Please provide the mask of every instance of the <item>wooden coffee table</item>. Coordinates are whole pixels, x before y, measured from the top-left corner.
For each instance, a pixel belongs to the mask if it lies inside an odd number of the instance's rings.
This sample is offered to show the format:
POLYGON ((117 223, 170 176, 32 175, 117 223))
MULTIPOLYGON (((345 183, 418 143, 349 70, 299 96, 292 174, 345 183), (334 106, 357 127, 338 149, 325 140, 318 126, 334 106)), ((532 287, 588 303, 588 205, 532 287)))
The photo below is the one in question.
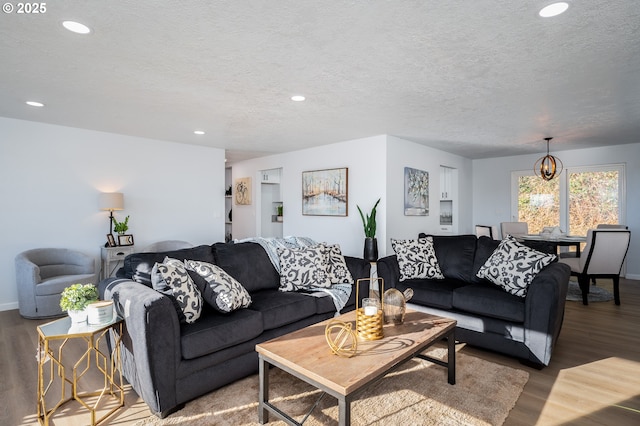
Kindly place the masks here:
MULTIPOLYGON (((268 422, 269 412, 291 425, 301 424, 269 402, 269 367, 273 365, 325 392, 338 400, 340 425, 350 425, 351 403, 359 393, 403 363, 415 357, 431 361, 448 369, 448 383, 455 385, 455 343, 454 332, 456 325, 456 320, 441 317, 407 309, 404 324, 398 326, 384 325, 384 336, 381 340, 369 341, 359 340, 357 354, 350 358, 343 358, 333 354, 325 340, 325 327, 329 320, 316 324, 257 345, 256 350, 259 355, 260 388, 259 395, 259 422, 263 424, 268 422), (421 353, 440 340, 446 338, 448 343, 448 355, 447 362, 427 356, 421 353)), ((355 311, 339 316, 339 320, 352 323, 355 331, 355 311)))

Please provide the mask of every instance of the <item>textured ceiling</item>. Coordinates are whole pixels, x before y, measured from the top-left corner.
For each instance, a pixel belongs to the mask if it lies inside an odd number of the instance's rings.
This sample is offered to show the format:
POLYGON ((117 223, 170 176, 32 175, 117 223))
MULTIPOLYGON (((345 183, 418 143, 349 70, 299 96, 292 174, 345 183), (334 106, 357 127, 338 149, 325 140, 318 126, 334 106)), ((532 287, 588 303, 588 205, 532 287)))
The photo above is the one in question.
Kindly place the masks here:
POLYGON ((640 0, 567 0, 572 7, 559 17, 543 19, 536 12, 551 1, 473 0, 368 1, 244 0, 224 1, 115 1, 82 0, 47 2, 46 13, 38 15, 1 14, 0 19, 0 116, 227 149, 231 161, 386 133, 474 159, 545 151, 544 136, 554 136, 551 151, 640 142, 640 0), (94 30, 84 37, 67 31, 60 24, 67 19, 83 22, 94 30), (38 109, 24 105, 26 100, 41 100, 47 107, 38 109), (306 102, 291 102, 290 95, 305 94, 306 102), (205 130, 205 136, 193 135, 195 129, 205 130))

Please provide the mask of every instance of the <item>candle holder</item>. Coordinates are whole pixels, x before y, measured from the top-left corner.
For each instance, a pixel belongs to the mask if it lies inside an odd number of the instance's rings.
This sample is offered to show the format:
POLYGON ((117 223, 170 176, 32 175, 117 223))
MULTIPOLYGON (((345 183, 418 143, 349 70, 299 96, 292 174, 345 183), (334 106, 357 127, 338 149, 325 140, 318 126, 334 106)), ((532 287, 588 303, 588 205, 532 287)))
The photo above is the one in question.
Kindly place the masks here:
POLYGON ((384 336, 383 331, 383 304, 378 298, 364 298, 362 302, 363 307, 359 307, 360 298, 359 293, 360 281, 366 281, 373 282, 374 280, 380 282, 380 291, 384 291, 384 282, 383 278, 367 278, 363 279, 358 279, 356 285, 356 333, 359 338, 366 340, 379 340, 384 336))

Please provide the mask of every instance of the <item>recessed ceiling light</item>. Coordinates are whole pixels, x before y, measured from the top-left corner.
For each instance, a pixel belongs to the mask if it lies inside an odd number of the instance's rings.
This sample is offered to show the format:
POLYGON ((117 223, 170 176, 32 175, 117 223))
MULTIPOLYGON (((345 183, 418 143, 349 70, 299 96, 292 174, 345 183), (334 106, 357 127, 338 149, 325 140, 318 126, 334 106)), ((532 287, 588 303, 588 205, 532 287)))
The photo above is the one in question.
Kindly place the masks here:
POLYGON ((291 99, 293 101, 300 102, 305 100, 306 98, 304 96, 300 95, 294 95, 296 96, 292 96, 291 99))
POLYGON ((44 107, 44 104, 40 102, 34 101, 26 101, 26 104, 30 106, 37 107, 44 107))
POLYGON ((196 130, 195 129, 194 134, 199 135, 204 135, 205 133, 204 131, 200 130, 196 130))
POLYGON ((82 34, 87 34, 91 32, 90 28, 85 25, 78 22, 72 21, 64 21, 62 24, 66 29, 75 33, 82 34))
POLYGON ((553 17, 558 15, 564 12, 569 8, 569 4, 565 2, 558 2, 549 5, 541 9, 539 13, 540 17, 553 17))

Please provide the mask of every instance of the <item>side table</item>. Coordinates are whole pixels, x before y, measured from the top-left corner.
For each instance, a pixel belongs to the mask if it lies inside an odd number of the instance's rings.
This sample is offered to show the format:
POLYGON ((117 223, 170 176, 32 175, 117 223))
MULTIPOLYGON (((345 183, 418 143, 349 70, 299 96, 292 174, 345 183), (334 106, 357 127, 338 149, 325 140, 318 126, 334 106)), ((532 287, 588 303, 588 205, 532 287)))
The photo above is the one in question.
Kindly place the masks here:
POLYGON ((55 411, 69 401, 76 400, 90 412, 90 425, 96 425, 108 417, 124 405, 124 395, 119 342, 122 336, 123 320, 117 316, 111 321, 101 325, 89 325, 85 323, 72 323, 70 318, 66 317, 37 326, 38 338, 38 353, 37 416, 40 424, 48 426, 55 411), (90 371, 96 372, 103 382, 103 388, 97 391, 79 391, 79 381, 90 371), (86 351, 77 359, 67 359, 71 356, 63 350, 70 339, 83 339, 86 343, 86 351), (96 420, 96 412, 101 401, 105 395, 114 397, 116 406, 96 420), (110 354, 100 348, 100 343, 111 330, 114 334, 114 348, 110 354), (56 399, 59 391, 59 399, 51 408, 47 408, 47 396, 51 395, 50 399, 56 399))
POLYGON ((101 255, 102 263, 100 279, 108 278, 114 275, 118 268, 123 264, 125 257, 134 252, 134 246, 118 246, 114 247, 101 247, 101 255))

